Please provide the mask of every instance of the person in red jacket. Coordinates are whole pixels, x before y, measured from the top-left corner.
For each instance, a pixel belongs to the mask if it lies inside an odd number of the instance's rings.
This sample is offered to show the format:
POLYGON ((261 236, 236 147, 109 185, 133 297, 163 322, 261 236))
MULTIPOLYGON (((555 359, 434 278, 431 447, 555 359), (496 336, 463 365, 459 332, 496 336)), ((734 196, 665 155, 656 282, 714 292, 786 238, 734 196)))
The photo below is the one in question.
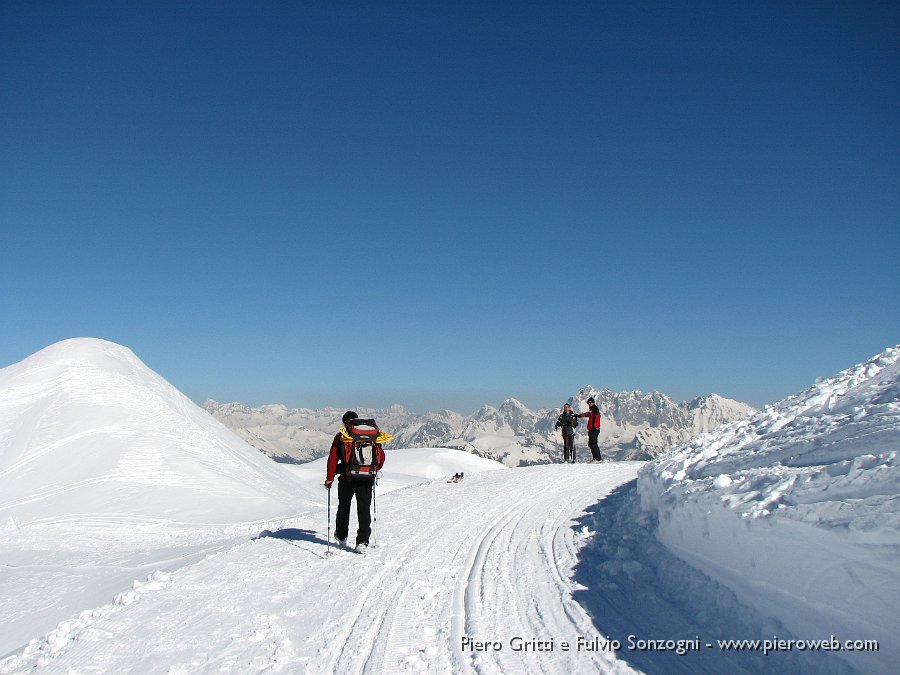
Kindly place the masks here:
MULTIPOLYGON (((349 465, 353 450, 353 441, 344 441, 339 431, 333 439, 328 458, 325 486, 329 491, 338 473, 338 504, 334 536, 340 545, 346 546, 348 536, 351 500, 356 497, 358 528, 356 538, 356 550, 362 552, 368 547, 371 530, 371 516, 370 509, 372 498, 374 478, 351 478, 349 465)), ((375 471, 379 471, 385 463, 385 456, 380 444, 375 444, 375 471)), ((351 421, 358 418, 357 412, 350 410, 343 415, 342 420, 345 426, 351 421)))
POLYGON ((587 402, 590 411, 577 415, 581 418, 588 418, 587 426, 588 432, 588 444, 594 461, 598 462, 602 461, 602 456, 599 449, 598 438, 600 433, 601 419, 601 415, 599 409, 596 405, 593 397, 588 397, 587 402))

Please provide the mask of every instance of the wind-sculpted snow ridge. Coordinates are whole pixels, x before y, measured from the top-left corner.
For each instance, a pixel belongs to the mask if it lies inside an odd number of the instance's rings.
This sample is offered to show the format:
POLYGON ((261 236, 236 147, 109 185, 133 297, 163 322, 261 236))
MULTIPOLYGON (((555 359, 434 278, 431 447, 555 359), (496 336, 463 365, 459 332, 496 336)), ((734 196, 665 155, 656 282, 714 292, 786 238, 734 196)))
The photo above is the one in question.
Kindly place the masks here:
POLYGON ((585 547, 581 549, 574 579, 581 585, 574 596, 589 613, 600 633, 622 644, 621 652, 632 666, 644 672, 683 675, 734 673, 814 673, 818 675, 849 675, 857 671, 822 649, 765 650, 765 641, 777 636, 784 641, 799 639, 780 622, 740 602, 734 592, 677 557, 656 539, 656 513, 642 510, 635 480, 628 482, 592 508, 578 521, 587 535, 585 547), (764 648, 748 648, 753 643, 764 648))
MULTIPOLYGON (((853 655, 852 664, 872 672, 892 672, 900 659, 900 578, 900 473, 897 466, 897 451, 900 446, 900 347, 894 347, 866 362, 825 380, 756 414, 673 449, 642 469, 638 481, 643 508, 658 513, 658 538, 674 553, 734 590, 738 597, 765 615, 775 617, 800 637, 879 641, 880 652, 853 655)), ((838 653, 851 661, 847 650, 838 653)))
POLYGON ((108 543, 116 538, 132 540, 136 534, 159 530, 174 535, 197 524, 222 525, 275 518, 296 513, 307 505, 291 476, 209 416, 124 347, 98 339, 71 339, 51 346, 17 364, 0 370, 0 529, 0 537, 21 540, 28 534, 64 532, 98 533, 108 543))

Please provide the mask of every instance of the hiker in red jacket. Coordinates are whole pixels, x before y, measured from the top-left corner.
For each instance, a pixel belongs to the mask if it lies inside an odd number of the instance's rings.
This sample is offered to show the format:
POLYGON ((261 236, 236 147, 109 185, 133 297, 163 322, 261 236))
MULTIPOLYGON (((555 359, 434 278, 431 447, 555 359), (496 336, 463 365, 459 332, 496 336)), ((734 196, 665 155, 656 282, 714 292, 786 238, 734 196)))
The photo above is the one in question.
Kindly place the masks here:
MULTIPOLYGON (((350 473, 350 463, 353 450, 353 441, 345 441, 339 431, 333 439, 328 458, 325 487, 330 490, 336 474, 338 474, 338 505, 336 518, 335 537, 340 545, 346 546, 349 526, 351 499, 356 498, 358 526, 356 538, 356 550, 362 552, 368 547, 371 530, 371 518, 370 507, 372 499, 374 478, 351 478, 350 473)), ((381 444, 375 443, 375 467, 376 473, 384 465, 385 457, 381 444)), ((344 425, 358 418, 356 411, 346 411, 342 418, 344 425)))
POLYGON ((598 438, 600 433, 601 417, 599 409, 596 405, 592 396, 586 400, 589 407, 589 412, 579 414, 578 417, 583 418, 588 418, 587 426, 588 432, 588 443, 593 459, 592 461, 598 462, 602 461, 602 456, 599 449, 598 438))

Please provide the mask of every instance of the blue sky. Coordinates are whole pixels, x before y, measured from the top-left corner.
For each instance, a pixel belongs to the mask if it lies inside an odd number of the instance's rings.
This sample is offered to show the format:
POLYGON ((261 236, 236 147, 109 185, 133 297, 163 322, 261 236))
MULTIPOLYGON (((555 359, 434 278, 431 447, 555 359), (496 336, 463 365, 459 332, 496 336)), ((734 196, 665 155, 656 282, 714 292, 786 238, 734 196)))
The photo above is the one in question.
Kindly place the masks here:
POLYGON ((757 405, 775 401, 900 342, 900 4, 888 2, 297 2, 9 2, 0 4, 0 317, 0 367, 64 338, 93 335, 124 344, 191 398, 301 406, 364 406, 400 403, 417 410, 448 408, 464 412, 514 396, 533 407, 556 406, 587 383, 599 388, 661 390, 680 400, 715 392, 757 405))

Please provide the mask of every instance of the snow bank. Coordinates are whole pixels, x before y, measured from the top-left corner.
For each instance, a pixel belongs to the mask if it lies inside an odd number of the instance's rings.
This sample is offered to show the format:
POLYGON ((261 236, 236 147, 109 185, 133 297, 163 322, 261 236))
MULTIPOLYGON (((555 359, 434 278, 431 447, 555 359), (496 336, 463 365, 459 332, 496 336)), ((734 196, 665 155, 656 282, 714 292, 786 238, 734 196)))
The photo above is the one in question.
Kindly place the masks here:
POLYGON ((98 339, 72 339, 55 344, 0 372, 0 541, 23 532, 64 532, 70 545, 80 535, 91 533, 107 540, 133 540, 136 534, 163 529, 173 530, 202 523, 215 525, 264 520, 294 514, 308 505, 293 476, 229 431, 146 366, 127 348, 98 339))
POLYGON ((799 638, 880 641, 880 652, 853 656, 852 664, 890 673, 900 658, 900 612, 900 583, 896 574, 900 566, 900 476, 895 459, 900 442, 900 347, 895 347, 758 413, 673 449, 641 470, 638 485, 643 509, 658 512, 657 538, 675 554, 732 589, 743 602, 780 621, 799 638))

